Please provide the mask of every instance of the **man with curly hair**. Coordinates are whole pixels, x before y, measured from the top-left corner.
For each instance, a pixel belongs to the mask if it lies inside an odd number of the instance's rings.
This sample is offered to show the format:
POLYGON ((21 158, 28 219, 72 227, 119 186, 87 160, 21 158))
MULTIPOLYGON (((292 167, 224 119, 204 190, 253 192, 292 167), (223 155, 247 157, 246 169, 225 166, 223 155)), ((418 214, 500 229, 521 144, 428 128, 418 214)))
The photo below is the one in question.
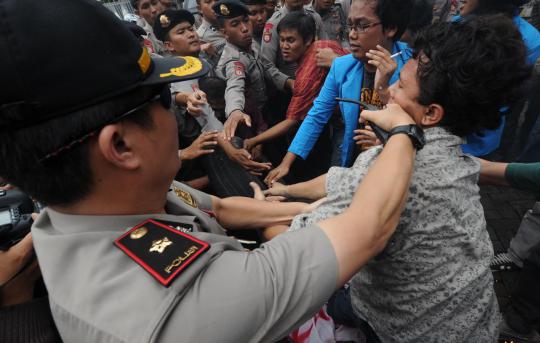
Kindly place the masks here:
MULTIPOLYGON (((377 338, 384 342, 494 342, 498 334, 499 312, 489 265, 494 252, 487 231, 477 183, 481 164, 461 151, 462 137, 481 129, 498 127, 501 118, 498 109, 505 104, 513 104, 521 94, 520 87, 531 73, 525 62, 526 50, 519 33, 510 19, 500 15, 480 17, 462 22, 437 24, 419 34, 414 43, 415 55, 401 70, 399 80, 390 87, 390 103, 396 103, 405 109, 425 131, 426 145, 417 155, 408 199, 397 229, 384 251, 352 278, 350 292, 340 292, 341 305, 349 303, 349 311, 331 301, 328 311, 345 323, 357 326, 369 324, 377 338)), ((382 148, 378 147, 361 154, 351 168, 332 167, 327 174, 308 182, 271 188, 266 194, 306 198, 328 197, 326 202, 311 213, 296 216, 290 230, 304 229, 312 223, 341 213, 349 206, 357 183, 362 179, 382 148)))

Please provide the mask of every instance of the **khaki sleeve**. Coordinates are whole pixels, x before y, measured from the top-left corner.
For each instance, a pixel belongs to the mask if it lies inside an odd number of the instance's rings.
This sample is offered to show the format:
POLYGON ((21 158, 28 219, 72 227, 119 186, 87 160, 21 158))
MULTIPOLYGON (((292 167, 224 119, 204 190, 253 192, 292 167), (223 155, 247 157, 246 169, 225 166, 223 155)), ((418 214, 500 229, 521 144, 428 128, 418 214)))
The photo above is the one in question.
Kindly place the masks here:
POLYGON ((246 65, 242 62, 238 60, 231 60, 225 64, 225 76, 227 84, 225 92, 225 113, 227 117, 235 110, 239 110, 244 111, 245 101, 245 93, 246 69, 246 65))
POLYGON ((183 183, 177 181, 173 181, 172 187, 177 187, 187 192, 191 195, 193 199, 196 203, 198 208, 205 210, 212 211, 212 199, 211 195, 201 191, 195 189, 183 183))
POLYGON ((277 55, 279 52, 279 36, 277 32, 277 25, 269 21, 268 21, 265 26, 263 34, 263 38, 261 44, 261 52, 260 54, 263 65, 269 76, 278 89, 283 90, 285 83, 289 77, 278 69, 276 65, 277 61, 277 55))
POLYGON ((283 234, 253 251, 225 251, 206 268, 193 283, 193 287, 185 294, 183 299, 174 309, 159 338, 163 342, 175 342, 180 337, 186 338, 195 337, 201 342, 275 342, 303 323, 317 312, 335 291, 337 281, 338 269, 337 257, 331 244, 325 233, 319 227, 311 227, 304 230, 283 234))

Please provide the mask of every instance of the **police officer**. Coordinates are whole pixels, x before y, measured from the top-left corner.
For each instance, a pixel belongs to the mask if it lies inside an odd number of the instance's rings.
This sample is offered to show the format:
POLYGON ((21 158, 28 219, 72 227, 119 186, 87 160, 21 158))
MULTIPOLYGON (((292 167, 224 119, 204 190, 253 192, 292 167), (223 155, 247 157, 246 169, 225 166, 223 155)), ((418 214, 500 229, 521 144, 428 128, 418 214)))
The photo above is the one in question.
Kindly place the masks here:
POLYGON ((158 9, 160 9, 159 0, 130 0, 130 3, 135 11, 135 15, 131 14, 124 17, 128 21, 133 22, 145 30, 147 36, 143 37, 144 43, 149 52, 161 55, 165 53, 165 50, 162 42, 158 39, 154 33, 152 26, 158 13, 158 9))
POLYGON ((215 67, 221 56, 221 54, 225 45, 225 38, 222 32, 219 30, 214 11, 213 12, 212 7, 215 3, 215 0, 198 0, 197 2, 199 11, 202 15, 201 25, 197 28, 197 33, 202 43, 203 43, 202 50, 207 52, 208 61, 215 67), (210 49, 204 46, 207 44, 211 45, 210 49))
POLYGON ((249 11, 249 17, 251 21, 252 25, 253 33, 253 43, 256 50, 260 52, 260 48, 264 26, 267 20, 266 0, 242 0, 242 3, 245 4, 249 11))
POLYGON ((265 25, 262 38, 261 49, 261 54, 263 58, 271 64, 276 66, 279 71, 272 71, 272 77, 275 83, 281 85, 280 90, 285 89, 285 83, 288 78, 294 78, 297 66, 297 63, 287 63, 282 58, 279 46, 279 36, 277 32, 277 27, 282 18, 291 11, 301 10, 313 16, 317 27, 316 38, 321 39, 327 39, 326 35, 323 30, 323 25, 321 17, 312 9, 303 7, 303 0, 284 0, 283 5, 279 10, 275 12, 265 25))
POLYGON ((336 41, 344 47, 349 47, 348 40, 348 36, 346 22, 346 17, 341 3, 337 2, 334 0, 314 0, 307 8, 317 12, 321 16, 322 22, 322 29, 327 39, 336 41))
MULTIPOLYGON (((265 78, 266 73, 258 52, 254 47, 252 36, 252 28, 247 7, 237 0, 221 0, 216 3, 213 8, 220 23, 221 28, 226 34, 227 42, 215 72, 227 82, 225 93, 225 114, 228 119, 224 126, 227 134, 231 125, 235 127, 239 121, 247 122, 252 129, 249 136, 258 134, 267 128, 262 116, 262 108, 267 101, 265 78)), ((247 134, 241 134, 244 139, 247 134)))
MULTIPOLYGON (((0 111, 0 176, 48 205, 32 227, 33 240, 49 295, 53 315, 63 341, 70 342, 272 342, 282 337, 319 309, 331 294, 382 248, 394 229, 410 178, 415 150, 407 135, 393 134, 350 206, 343 214, 318 224, 309 230, 281 235, 257 250, 246 252, 235 239, 226 237, 223 228, 260 227, 289 222, 296 213, 310 209, 301 203, 274 203, 246 198, 219 199, 171 181, 179 167, 175 118, 166 108, 170 103, 165 84, 203 75, 207 69, 195 60, 188 61, 180 57, 153 59, 114 15, 95 0, 50 0, 46 3, 32 0, 5 0, 0 3, 5 34, 0 37, 2 104, 0 111), (51 38, 72 42, 56 54, 50 54, 46 46, 51 38), (105 37, 98 41, 88 41, 85 37, 105 37), (84 90, 75 85, 86 84, 84 90)), ((392 105, 376 114, 366 111, 362 116, 389 131, 399 125, 415 123, 399 107, 392 105)))

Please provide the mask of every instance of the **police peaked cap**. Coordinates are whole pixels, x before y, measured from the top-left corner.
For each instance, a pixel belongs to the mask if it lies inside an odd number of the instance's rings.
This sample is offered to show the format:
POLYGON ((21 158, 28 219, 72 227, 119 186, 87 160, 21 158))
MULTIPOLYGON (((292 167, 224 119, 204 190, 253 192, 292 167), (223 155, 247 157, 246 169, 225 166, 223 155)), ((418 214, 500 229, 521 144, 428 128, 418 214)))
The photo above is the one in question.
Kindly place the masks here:
POLYGON ((210 68, 194 57, 151 58, 146 48, 142 47, 136 37, 121 20, 96 0, 0 0, 0 10, 2 17, 0 24, 0 85, 0 132, 29 126, 67 115, 81 109, 104 102, 140 87, 163 84, 202 77, 210 68), (51 41, 57 43, 51 48, 51 41))
POLYGON ((195 21, 195 19, 192 13, 186 10, 182 9, 180 10, 168 9, 163 12, 157 16, 153 28, 154 33, 159 40, 164 41, 166 36, 168 32, 178 24, 182 22, 187 22, 193 25, 195 21))
POLYGON ((248 8, 241 2, 237 0, 219 0, 212 8, 216 14, 218 18, 227 19, 235 18, 236 17, 250 14, 248 8))

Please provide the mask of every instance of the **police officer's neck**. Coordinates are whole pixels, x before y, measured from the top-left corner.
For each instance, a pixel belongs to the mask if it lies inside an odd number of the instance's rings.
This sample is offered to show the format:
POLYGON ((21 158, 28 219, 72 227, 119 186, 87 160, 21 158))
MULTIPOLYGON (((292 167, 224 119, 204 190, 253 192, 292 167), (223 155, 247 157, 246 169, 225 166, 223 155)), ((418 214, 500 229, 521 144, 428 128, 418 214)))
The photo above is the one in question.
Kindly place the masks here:
POLYGON ((108 181, 100 180, 95 181, 91 192, 82 199, 72 204, 61 206, 49 206, 54 210, 63 213, 75 215, 126 215, 149 214, 165 213, 165 207, 167 194, 170 184, 161 186, 153 185, 144 185, 143 182, 135 182, 131 181, 127 178, 120 180, 120 178, 110 177, 108 181))

